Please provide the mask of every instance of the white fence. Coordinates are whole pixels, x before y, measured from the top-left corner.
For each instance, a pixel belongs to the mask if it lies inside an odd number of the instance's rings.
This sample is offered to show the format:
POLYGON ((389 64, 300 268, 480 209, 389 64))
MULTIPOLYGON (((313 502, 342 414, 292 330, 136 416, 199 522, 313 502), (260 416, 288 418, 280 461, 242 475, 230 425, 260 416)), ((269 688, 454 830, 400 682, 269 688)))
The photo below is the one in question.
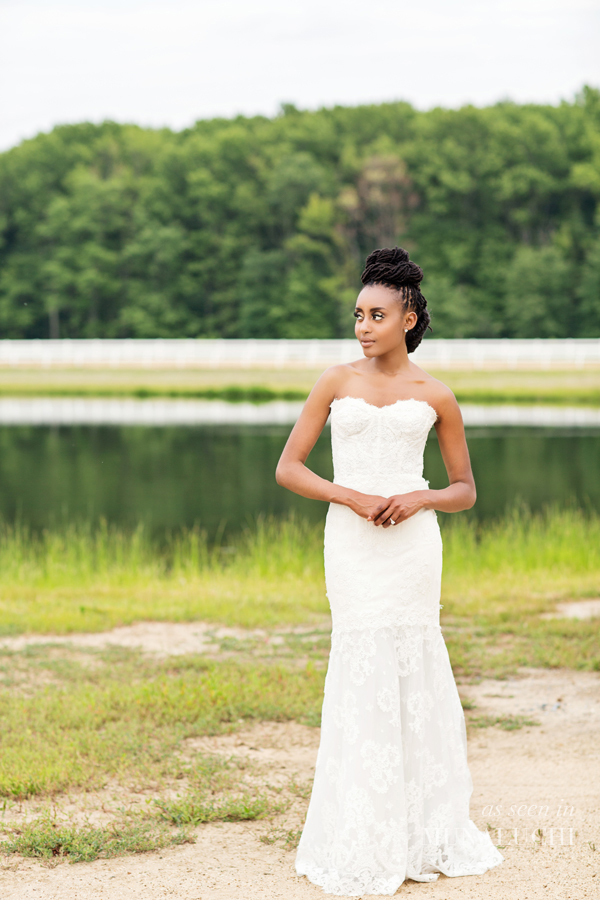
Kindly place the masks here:
MULTIPOLYGON (((136 369, 231 368, 292 368, 320 370, 330 365, 346 362, 362 357, 362 351, 356 340, 230 340, 176 339, 66 340, 0 340, 0 367, 47 368, 132 368, 136 369)), ((587 339, 509 339, 425 340, 410 357, 417 363, 429 369, 577 369, 600 367, 600 338, 587 339)))

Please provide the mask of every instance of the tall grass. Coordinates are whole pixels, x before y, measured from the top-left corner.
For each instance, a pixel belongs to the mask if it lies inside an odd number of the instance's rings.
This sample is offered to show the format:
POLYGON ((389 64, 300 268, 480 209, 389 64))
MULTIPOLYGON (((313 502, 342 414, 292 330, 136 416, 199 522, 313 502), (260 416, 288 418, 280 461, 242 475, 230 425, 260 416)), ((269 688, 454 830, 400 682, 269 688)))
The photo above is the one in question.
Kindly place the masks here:
POLYGON ((443 601, 449 614, 506 618, 540 613, 552 607, 555 601, 600 595, 600 515, 592 510, 549 508, 535 515, 523 508, 512 510, 500 520, 482 525, 457 516, 444 523, 444 580, 443 601))
POLYGON ((534 515, 525 508, 517 507, 498 520, 482 524, 456 516, 448 517, 444 525, 444 541, 446 557, 446 568, 454 575, 485 571, 500 573, 510 569, 521 574, 541 570, 576 573, 600 572, 600 514, 573 508, 551 508, 534 515))
POLYGON ((181 621, 199 619, 251 627, 284 623, 310 622, 328 611, 323 588, 322 530, 292 516, 283 521, 261 517, 238 536, 235 545, 209 544, 206 533, 197 528, 178 531, 159 543, 141 526, 130 532, 102 523, 95 528, 85 523, 35 534, 26 528, 3 525, 0 529, 0 633, 31 631, 64 633, 77 630, 94 631, 146 619, 181 621))
POLYGON ((235 545, 223 546, 221 540, 210 545, 206 532, 196 527, 173 532, 162 541, 153 540, 142 525, 130 532, 100 521, 95 527, 88 523, 80 523, 37 533, 21 525, 0 525, 0 585, 16 582, 48 586, 72 582, 85 583, 104 575, 120 579, 136 579, 143 576, 177 578, 194 577, 201 573, 239 572, 258 577, 302 576, 314 568, 317 559, 317 568, 321 569, 322 526, 315 527, 293 515, 283 520, 259 516, 253 527, 246 527, 236 539, 235 545))
POLYGON ((460 517, 453 517, 443 528, 445 551, 442 622, 454 670, 470 676, 491 673, 498 675, 513 673, 521 667, 565 667, 583 669, 600 669, 600 619, 546 618, 542 615, 554 611, 557 602, 600 596, 600 515, 590 510, 548 508, 544 513, 533 515, 525 509, 516 509, 499 521, 481 526, 460 517))
MULTIPOLYGON (((64 633, 77 630, 94 631, 145 619, 180 621, 199 619, 251 627, 313 622, 329 612, 324 587, 322 552, 323 538, 322 525, 312 525, 292 516, 284 520, 259 518, 253 527, 246 528, 231 545, 211 544, 201 529, 181 530, 159 544, 142 527, 130 532, 102 523, 96 528, 83 524, 34 534, 22 526, 0 527, 0 631, 6 633, 28 631, 64 633)), ((600 594, 600 514, 572 509, 551 509, 536 516, 521 508, 498 521, 482 525, 459 515, 443 517, 444 557, 444 615, 497 616, 540 613, 555 601, 600 594)))

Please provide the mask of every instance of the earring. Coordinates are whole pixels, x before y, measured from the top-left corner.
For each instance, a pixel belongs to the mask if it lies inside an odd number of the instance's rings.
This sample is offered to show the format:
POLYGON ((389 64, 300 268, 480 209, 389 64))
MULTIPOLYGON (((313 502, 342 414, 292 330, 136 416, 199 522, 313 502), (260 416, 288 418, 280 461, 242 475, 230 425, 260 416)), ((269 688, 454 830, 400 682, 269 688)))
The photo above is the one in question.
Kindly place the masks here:
POLYGON ((404 329, 405 333, 409 331, 408 330, 410 329, 406 328, 404 329))

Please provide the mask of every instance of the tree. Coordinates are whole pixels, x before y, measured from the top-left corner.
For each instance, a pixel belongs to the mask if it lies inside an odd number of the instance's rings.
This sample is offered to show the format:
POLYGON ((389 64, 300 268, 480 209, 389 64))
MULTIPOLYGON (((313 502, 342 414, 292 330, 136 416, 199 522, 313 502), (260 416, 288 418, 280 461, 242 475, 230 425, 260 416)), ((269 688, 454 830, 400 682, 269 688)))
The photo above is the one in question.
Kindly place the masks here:
POLYGON ((352 312, 365 256, 375 247, 400 243, 425 270, 423 289, 430 305, 435 337, 599 336, 600 330, 600 91, 585 87, 573 102, 556 106, 504 103, 481 109, 416 111, 405 102, 305 112, 286 105, 277 116, 205 120, 179 133, 110 123, 62 126, 0 154, 0 333, 5 337, 336 337, 352 335, 352 312))

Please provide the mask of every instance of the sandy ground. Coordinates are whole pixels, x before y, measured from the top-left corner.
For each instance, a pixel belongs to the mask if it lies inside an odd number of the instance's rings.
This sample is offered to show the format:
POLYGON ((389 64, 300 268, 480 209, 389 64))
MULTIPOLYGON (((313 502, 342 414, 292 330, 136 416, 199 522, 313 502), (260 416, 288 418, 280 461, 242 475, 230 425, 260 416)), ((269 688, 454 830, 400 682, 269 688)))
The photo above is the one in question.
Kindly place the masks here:
MULTIPOLYGON (((251 630, 217 625, 200 621, 179 623, 165 622, 139 622, 132 625, 118 627, 104 632, 57 635, 31 634, 0 638, 0 648, 19 652, 29 646, 48 644, 96 649, 118 646, 142 651, 158 658, 194 653, 223 655, 221 643, 226 638, 258 642, 276 647, 284 642, 283 634, 313 634, 317 631, 329 634, 331 626, 329 618, 325 616, 316 625, 291 627, 270 630, 258 629, 251 630)), ((541 618, 567 618, 584 619, 600 617, 600 598, 558 604, 554 611, 543 614, 541 618)))
MULTIPOLYGON (((159 622, 141 622, 133 625, 118 627, 106 632, 86 633, 66 635, 52 635, 34 634, 0 639, 0 648, 18 651, 30 646, 48 644, 97 649, 116 646, 143 651, 158 658, 191 653, 211 654, 220 652, 220 641, 225 638, 273 640, 272 633, 260 629, 252 630, 225 627, 203 622, 181 623, 159 622)), ((294 629, 287 629, 288 633, 294 629)), ((308 629, 296 629, 300 631, 308 629)))
MULTIPOLYGON (((541 724, 509 732, 496 727, 469 729, 469 759, 474 785, 470 814, 480 828, 492 826, 494 839, 505 857, 504 863, 483 875, 451 879, 442 876, 433 884, 404 883, 397 895, 442 898, 467 897, 477 900, 516 900, 600 898, 600 673, 523 669, 518 678, 459 685, 461 695, 475 704, 468 717, 522 715, 541 724)), ((76 900, 173 897, 182 900, 246 900, 280 898, 292 900, 324 896, 321 891, 294 873, 294 852, 260 842, 259 837, 274 828, 298 828, 306 803, 302 800, 282 821, 202 825, 196 831, 196 843, 160 852, 83 864, 46 866, 36 861, 4 858, 0 863, 0 900, 76 900)), ((295 775, 300 782, 311 778, 318 745, 319 731, 293 723, 264 723, 241 732, 196 741, 198 749, 245 755, 271 768, 274 778, 295 775)), ((169 627, 162 643, 154 626, 136 626, 111 632, 111 643, 117 643, 115 632, 130 646, 144 646, 150 653, 191 652, 190 642, 207 644, 208 632, 199 625, 169 627)), ((96 647, 108 636, 95 635, 96 647)), ((69 639, 79 644, 79 635, 69 639)))

